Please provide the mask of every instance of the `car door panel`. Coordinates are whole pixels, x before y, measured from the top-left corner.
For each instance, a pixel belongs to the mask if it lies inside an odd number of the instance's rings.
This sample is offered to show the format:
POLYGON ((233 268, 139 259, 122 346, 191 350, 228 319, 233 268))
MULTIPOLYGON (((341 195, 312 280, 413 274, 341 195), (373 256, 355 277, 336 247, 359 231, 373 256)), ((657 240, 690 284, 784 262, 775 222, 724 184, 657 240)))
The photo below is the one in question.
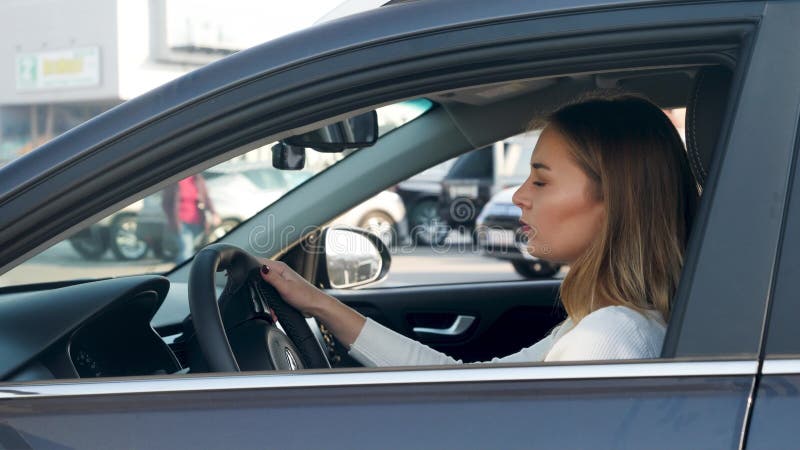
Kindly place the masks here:
POLYGON ((464 361, 487 361, 494 357, 507 355, 534 344, 565 318, 562 308, 558 304, 557 298, 560 280, 545 281, 525 281, 439 285, 378 289, 347 290, 330 291, 334 296, 373 320, 402 334, 464 361), (448 335, 431 331, 450 329, 460 315, 465 320, 474 319, 466 329, 457 335, 448 335), (426 333, 419 328, 433 329, 426 333))
MULTIPOLYGON (((747 444, 747 449, 774 449, 787 448, 787 443, 797 443, 797 431, 796 427, 799 418, 800 404, 800 364, 795 360, 791 361, 795 374, 777 374, 763 375, 760 380, 755 397, 756 399, 748 429, 747 444)), ((769 361, 765 366, 771 363, 780 361, 769 361)))
MULTIPOLYGON (((0 406, 0 420, 35 448, 194 448, 198 449, 217 448, 316 448, 349 449, 401 448, 410 449, 573 448, 737 448, 751 377, 699 377, 556 380, 537 380, 394 384, 268 388, 127 395, 105 395, 16 400, 13 407, 0 406)), ((246 377, 231 377, 224 381, 231 387, 246 377)), ((413 373, 395 372, 400 378, 413 379, 413 373)), ((203 384, 203 378, 176 382, 203 384)), ((549 368, 526 368, 528 375, 549 368)), ((356 373, 342 373, 334 376, 351 376, 357 385, 356 373)), ((488 372, 478 368, 459 372, 488 372)), ((281 377, 303 379, 301 374, 281 377)))

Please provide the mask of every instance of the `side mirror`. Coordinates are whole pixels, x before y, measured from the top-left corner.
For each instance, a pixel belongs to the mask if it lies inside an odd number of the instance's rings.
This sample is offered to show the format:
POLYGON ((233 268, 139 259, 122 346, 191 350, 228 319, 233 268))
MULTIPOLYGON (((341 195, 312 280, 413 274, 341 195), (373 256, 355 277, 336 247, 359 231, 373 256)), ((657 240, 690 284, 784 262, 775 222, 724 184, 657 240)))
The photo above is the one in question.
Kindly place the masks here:
POLYGON ((322 152, 336 153, 351 148, 360 148, 374 145, 378 138, 378 123, 377 114, 374 110, 326 126, 312 131, 284 139, 283 143, 297 147, 307 147, 322 152))
POLYGON ((341 289, 365 285, 384 279, 388 273, 391 262, 391 256, 387 247, 379 237, 365 230, 341 227, 334 227, 323 230, 320 240, 321 248, 325 250, 320 256, 318 269, 319 279, 323 287, 341 289))

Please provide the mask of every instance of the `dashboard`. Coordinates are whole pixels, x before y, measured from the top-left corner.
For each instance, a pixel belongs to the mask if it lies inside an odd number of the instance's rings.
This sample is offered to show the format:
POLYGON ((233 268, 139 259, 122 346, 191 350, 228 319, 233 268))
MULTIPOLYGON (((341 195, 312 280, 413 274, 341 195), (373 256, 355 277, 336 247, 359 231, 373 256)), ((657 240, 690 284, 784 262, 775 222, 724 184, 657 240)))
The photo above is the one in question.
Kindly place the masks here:
POLYGON ((150 325, 150 319, 160 300, 155 292, 149 291, 134 296, 116 307, 104 312, 91 320, 73 333, 68 342, 67 350, 72 364, 79 378, 169 374, 181 369, 180 365, 171 351, 150 325))
POLYGON ((58 378, 83 378, 170 374, 181 370, 181 365, 171 349, 151 326, 151 320, 166 297, 170 282, 162 276, 136 276, 87 282, 75 285, 24 292, 0 292, 0 380, 25 381, 58 378))

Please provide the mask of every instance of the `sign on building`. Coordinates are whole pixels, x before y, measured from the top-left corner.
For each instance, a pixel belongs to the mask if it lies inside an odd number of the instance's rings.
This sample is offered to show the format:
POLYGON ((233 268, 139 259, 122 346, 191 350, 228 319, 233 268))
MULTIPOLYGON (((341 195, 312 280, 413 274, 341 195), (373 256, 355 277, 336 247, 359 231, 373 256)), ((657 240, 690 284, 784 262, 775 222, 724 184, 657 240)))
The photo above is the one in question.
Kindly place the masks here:
POLYGON ((17 54, 15 66, 16 72, 16 91, 36 91, 68 88, 96 86, 100 84, 100 52, 99 47, 86 47, 80 48, 17 54))

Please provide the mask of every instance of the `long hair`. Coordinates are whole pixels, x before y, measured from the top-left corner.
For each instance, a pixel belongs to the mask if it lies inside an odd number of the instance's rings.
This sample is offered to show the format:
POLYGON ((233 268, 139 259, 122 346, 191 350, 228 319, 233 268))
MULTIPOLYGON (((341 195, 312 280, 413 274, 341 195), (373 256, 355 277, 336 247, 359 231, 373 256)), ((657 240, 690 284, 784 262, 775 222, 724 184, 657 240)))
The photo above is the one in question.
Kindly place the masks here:
POLYGON ((685 149, 679 134, 666 115, 655 105, 642 97, 626 94, 595 94, 576 103, 563 107, 550 116, 547 123, 561 133, 569 144, 571 155, 590 180, 594 196, 604 204, 606 215, 599 235, 572 265, 561 286, 561 300, 569 316, 575 323, 602 306, 623 305, 640 311, 657 309, 665 321, 669 320, 672 299, 679 281, 685 249, 699 197, 698 188, 691 174, 685 149))

